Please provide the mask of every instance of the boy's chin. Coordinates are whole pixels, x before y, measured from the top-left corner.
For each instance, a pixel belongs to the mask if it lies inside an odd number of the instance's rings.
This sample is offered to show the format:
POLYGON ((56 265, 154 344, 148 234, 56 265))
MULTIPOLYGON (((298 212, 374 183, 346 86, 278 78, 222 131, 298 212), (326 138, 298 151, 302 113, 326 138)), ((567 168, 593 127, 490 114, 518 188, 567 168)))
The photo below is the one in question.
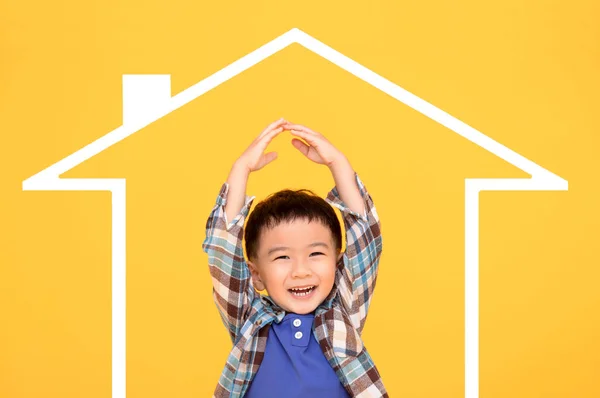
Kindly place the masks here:
POLYGON ((305 306, 301 306, 303 307, 297 306, 292 306, 290 310, 288 310, 288 312, 292 312, 296 314, 302 315, 311 313, 315 310, 317 306, 309 306, 311 307, 305 306))
POLYGON ((295 313, 301 315, 310 313, 314 311, 319 305, 322 300, 317 296, 315 296, 310 299, 306 300, 300 300, 293 297, 286 297, 286 301, 285 303, 287 308, 286 311, 295 313))

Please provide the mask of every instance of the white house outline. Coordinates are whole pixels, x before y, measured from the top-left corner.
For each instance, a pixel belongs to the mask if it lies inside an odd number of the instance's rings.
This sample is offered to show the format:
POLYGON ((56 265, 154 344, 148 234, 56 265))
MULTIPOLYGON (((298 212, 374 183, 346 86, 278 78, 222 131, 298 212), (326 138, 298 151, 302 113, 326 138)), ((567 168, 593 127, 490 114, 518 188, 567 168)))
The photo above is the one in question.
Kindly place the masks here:
POLYGON ((328 46, 297 28, 293 28, 285 33, 215 73, 174 96, 170 92, 170 75, 123 75, 123 124, 117 128, 43 170, 23 181, 22 190, 53 191, 112 191, 112 398, 126 398, 126 282, 126 179, 59 178, 62 174, 228 80, 294 43, 301 45, 428 117, 531 175, 529 179, 465 179, 465 398, 475 398, 479 397, 479 271, 478 266, 479 244, 479 191, 569 190, 567 181, 490 138, 440 109, 405 90, 328 46))

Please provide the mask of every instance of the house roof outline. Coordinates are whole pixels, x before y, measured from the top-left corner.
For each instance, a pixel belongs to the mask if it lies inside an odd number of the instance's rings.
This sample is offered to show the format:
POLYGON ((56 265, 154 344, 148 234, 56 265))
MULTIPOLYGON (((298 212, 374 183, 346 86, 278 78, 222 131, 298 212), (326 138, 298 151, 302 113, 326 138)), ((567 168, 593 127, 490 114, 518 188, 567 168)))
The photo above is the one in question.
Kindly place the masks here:
POLYGON ((112 218, 113 342, 113 398, 125 398, 125 315, 126 309, 125 272, 125 179, 113 178, 59 178, 66 172, 138 131, 289 46, 297 43, 376 88, 527 173, 532 178, 465 179, 465 398, 476 398, 479 394, 479 272, 478 265, 479 221, 479 191, 552 190, 568 190, 568 181, 551 172, 424 100, 411 93, 297 28, 293 28, 211 75, 171 97, 170 74, 123 75, 123 124, 117 128, 28 178, 22 182, 22 190, 112 191, 112 218))

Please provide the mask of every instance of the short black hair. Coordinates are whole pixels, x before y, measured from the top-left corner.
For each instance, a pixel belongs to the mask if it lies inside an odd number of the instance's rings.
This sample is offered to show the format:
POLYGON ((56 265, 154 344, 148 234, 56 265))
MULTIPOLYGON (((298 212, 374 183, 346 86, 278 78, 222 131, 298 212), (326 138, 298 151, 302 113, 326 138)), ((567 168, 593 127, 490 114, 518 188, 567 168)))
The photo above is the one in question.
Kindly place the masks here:
POLYGON ((246 247, 246 253, 249 260, 254 262, 258 255, 259 247, 259 239, 263 230, 273 228, 282 223, 290 222, 300 218, 309 222, 318 221, 330 229, 337 254, 340 253, 342 244, 341 225, 332 206, 322 198, 309 189, 302 189, 296 190, 284 189, 269 195, 269 196, 256 205, 255 209, 250 214, 245 225, 244 235, 246 247))

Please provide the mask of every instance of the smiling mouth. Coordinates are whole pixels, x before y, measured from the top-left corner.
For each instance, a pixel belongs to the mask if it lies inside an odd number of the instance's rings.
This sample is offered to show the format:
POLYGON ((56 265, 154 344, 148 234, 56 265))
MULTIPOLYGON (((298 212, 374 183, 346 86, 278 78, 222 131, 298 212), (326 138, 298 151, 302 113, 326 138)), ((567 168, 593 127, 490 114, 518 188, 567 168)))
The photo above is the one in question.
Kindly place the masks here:
POLYGON ((303 288, 294 288, 288 289, 288 291, 297 296, 305 296, 311 293, 316 287, 315 285, 303 288))

